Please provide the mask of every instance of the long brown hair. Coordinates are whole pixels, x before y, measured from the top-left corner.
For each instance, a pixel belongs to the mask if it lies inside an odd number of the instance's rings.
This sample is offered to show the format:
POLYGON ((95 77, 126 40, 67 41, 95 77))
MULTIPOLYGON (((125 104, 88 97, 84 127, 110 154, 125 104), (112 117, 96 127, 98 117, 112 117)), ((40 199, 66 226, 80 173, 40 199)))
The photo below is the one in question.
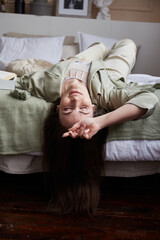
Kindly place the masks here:
POLYGON ((100 196, 99 185, 104 163, 105 151, 105 147, 106 131, 104 130, 99 132, 93 137, 89 140, 78 138, 74 139, 70 137, 62 138, 62 134, 67 130, 60 124, 58 113, 56 111, 56 104, 54 104, 45 122, 44 127, 44 136, 43 153, 44 165, 48 172, 49 187, 51 195, 51 202, 53 207, 58 209, 62 212, 69 212, 73 211, 78 213, 82 213, 87 212, 90 214, 94 214, 98 205, 100 196))

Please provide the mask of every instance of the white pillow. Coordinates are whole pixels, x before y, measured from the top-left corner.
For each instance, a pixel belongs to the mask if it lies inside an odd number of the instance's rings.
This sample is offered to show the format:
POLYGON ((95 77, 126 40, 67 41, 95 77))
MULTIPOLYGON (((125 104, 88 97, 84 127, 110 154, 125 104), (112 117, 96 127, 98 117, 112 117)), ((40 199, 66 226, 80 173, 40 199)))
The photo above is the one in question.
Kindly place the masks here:
POLYGON ((61 58, 62 54, 62 49, 63 43, 65 36, 60 36, 58 37, 53 37, 33 38, 26 38, 0 37, 0 70, 4 70, 7 64, 12 61, 16 59, 21 59, 32 58, 45 60, 50 62, 54 64, 58 62, 61 58))
POLYGON ((85 50, 92 44, 96 42, 100 42, 105 44, 109 50, 110 49, 111 49, 114 44, 118 41, 120 40, 110 38, 102 37, 97 36, 81 32, 78 32, 78 36, 80 48, 80 52, 85 50))
MULTIPOLYGON (((42 35, 28 34, 24 33, 10 32, 6 32, 8 33, 4 33, 3 35, 4 37, 8 37, 23 38, 33 38, 48 37, 56 37, 58 36, 53 36, 55 35, 51 36, 42 35)), ((74 44, 75 38, 74 36, 65 36, 65 38, 63 44, 65 45, 69 45, 74 44)))

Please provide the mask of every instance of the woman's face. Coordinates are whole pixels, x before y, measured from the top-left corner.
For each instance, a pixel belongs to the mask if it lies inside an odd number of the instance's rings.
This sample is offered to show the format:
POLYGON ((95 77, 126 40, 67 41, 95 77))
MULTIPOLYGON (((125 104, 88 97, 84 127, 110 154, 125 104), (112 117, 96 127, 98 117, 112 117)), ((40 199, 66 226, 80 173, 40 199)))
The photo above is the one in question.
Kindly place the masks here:
POLYGON ((64 127, 69 128, 73 126, 74 124, 82 119, 90 117, 93 117, 94 107, 92 104, 86 85, 82 82, 76 79, 70 79, 63 84, 62 88, 62 92, 60 104, 58 107, 59 111, 59 115, 61 123, 64 127))

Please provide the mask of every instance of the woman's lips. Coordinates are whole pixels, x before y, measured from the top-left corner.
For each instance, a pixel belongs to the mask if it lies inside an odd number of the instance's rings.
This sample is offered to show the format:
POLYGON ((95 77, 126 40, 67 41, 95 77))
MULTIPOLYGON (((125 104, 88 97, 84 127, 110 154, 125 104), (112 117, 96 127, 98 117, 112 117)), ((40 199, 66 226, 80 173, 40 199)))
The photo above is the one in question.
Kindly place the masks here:
POLYGON ((82 95, 82 93, 80 93, 80 92, 76 90, 72 90, 69 95, 78 95, 76 94, 82 95))

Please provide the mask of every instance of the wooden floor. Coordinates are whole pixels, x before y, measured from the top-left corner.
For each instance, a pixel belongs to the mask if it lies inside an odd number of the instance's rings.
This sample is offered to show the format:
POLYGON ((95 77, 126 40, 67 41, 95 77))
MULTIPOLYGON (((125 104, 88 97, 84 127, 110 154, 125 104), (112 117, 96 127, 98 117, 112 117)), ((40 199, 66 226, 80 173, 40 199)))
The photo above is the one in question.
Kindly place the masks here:
POLYGON ((46 200, 44 196, 43 182, 43 178, 41 174, 22 175, 9 175, 1 172, 0 175, 0 238, 5 240, 14 239, 28 240, 32 239, 69 240, 97 240, 101 239, 114 240, 160 240, 160 175, 151 176, 131 179, 109 178, 102 179, 102 195, 97 216, 93 218, 86 216, 78 216, 74 214, 66 215, 62 215, 49 212, 46 209, 46 200))

